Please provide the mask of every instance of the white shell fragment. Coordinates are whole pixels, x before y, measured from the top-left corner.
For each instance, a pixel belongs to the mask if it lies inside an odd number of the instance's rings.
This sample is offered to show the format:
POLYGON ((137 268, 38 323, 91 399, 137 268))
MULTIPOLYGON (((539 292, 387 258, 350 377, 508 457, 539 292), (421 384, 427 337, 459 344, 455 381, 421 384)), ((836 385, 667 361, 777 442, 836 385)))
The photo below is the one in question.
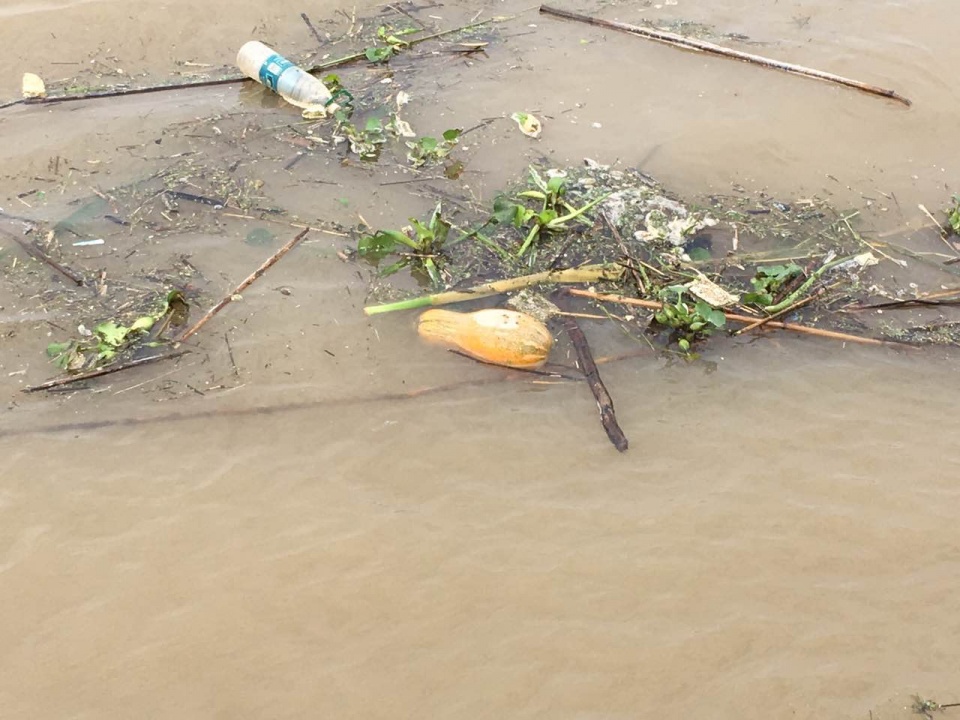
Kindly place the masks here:
POLYGON ((46 91, 44 81, 38 75, 31 73, 24 73, 22 81, 22 94, 24 98, 37 98, 46 96, 46 91))

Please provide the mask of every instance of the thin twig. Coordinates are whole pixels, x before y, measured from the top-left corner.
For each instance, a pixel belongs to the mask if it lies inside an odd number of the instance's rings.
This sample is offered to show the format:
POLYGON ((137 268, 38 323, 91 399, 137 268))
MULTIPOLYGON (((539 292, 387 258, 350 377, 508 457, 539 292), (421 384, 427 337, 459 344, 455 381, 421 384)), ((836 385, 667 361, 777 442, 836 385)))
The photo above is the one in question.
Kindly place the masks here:
POLYGON ((225 296, 202 317, 181 335, 177 342, 182 343, 197 332, 237 296, 259 278, 273 265, 278 261, 308 234, 309 229, 305 229, 281 248, 235 288, 232 292, 225 296))
MULTIPOLYGON (((921 254, 913 251, 901 245, 887 241, 876 243, 875 241, 874 245, 880 245, 930 267, 955 276, 960 276, 960 269, 952 268, 950 259, 942 263, 932 261, 921 254)), ((943 258, 943 254, 937 253, 927 253, 937 255, 943 258)))
MULTIPOLYGON (((948 239, 949 233, 929 211, 923 204, 918 204, 918 208, 934 223, 938 230, 940 238, 955 256, 960 256, 960 250, 948 239)), ((946 262, 955 262, 960 261, 960 257, 956 257, 953 259, 946 262)))
POLYGON ((405 16, 423 29, 427 29, 427 26, 421 21, 398 5, 389 5, 389 4, 384 7, 386 7, 405 16))
POLYGON ((628 441, 617 421, 612 399, 601 378, 585 336, 575 318, 567 316, 563 318, 564 326, 577 354, 579 365, 596 400, 602 424, 609 439, 619 452, 625 452, 628 448, 628 441))
MULTIPOLYGON (((126 96, 188 89, 236 84, 250 80, 246 75, 233 74, 220 79, 196 81, 152 86, 140 88, 125 88, 68 95, 50 96, 16 100, 0 105, 0 109, 16 105, 37 105, 126 96)), ((433 39, 474 28, 485 24, 499 22, 510 18, 497 18, 471 23, 467 25, 442 31, 406 41, 408 47, 433 39)), ((310 73, 316 73, 366 58, 365 50, 316 65, 306 69, 310 73)))
POLYGON ((960 288, 955 288, 936 293, 926 294, 920 297, 889 301, 868 305, 851 306, 843 308, 842 312, 857 312, 878 309, 894 309, 918 306, 950 306, 960 304, 960 298, 952 297, 960 293, 960 288))
POLYGON ((323 38, 314 26, 310 19, 305 12, 301 12, 300 16, 320 46, 324 46, 325 42, 323 38))
POLYGON ((83 286, 85 282, 83 277, 55 260, 46 253, 35 243, 28 243, 13 233, 0 228, 0 233, 12 239, 20 245, 22 249, 32 257, 45 263, 62 274, 78 286, 83 286))
POLYGON ((240 375, 239 369, 236 363, 234 355, 232 346, 230 342, 229 336, 229 332, 225 332, 224 337, 225 343, 228 351, 228 355, 232 365, 235 377, 239 377, 240 375))
POLYGON ((645 286, 633 263, 635 263, 618 230, 605 211, 601 210, 599 214, 608 226, 623 252, 626 259, 630 263, 626 265, 633 276, 638 289, 641 295, 646 295, 646 291, 645 286))
MULTIPOLYGON (((802 325, 777 321, 768 321, 766 326, 820 337, 861 344, 874 345, 884 345, 909 348, 909 344, 859 336, 802 325)), ((611 295, 576 289, 568 289, 567 292, 572 295, 596 300, 604 302, 612 302, 658 310, 662 308, 662 303, 654 301, 649 301, 617 295, 611 295)), ((758 318, 724 312, 724 316, 731 321, 747 324, 752 324, 758 318)))
POLYGON ((86 372, 53 379, 37 385, 23 388, 22 392, 28 393, 60 387, 90 379, 101 377, 162 360, 177 358, 191 351, 183 350, 146 357, 97 369, 86 372))
POLYGON ((895 100, 907 106, 911 106, 911 101, 892 90, 885 89, 830 73, 731 49, 711 43, 664 31, 651 29, 619 22, 604 20, 546 6, 540 6, 540 12, 546 14, 630 33, 638 36, 691 50, 701 51, 737 59, 766 67, 833 83, 860 90, 867 93, 895 100))

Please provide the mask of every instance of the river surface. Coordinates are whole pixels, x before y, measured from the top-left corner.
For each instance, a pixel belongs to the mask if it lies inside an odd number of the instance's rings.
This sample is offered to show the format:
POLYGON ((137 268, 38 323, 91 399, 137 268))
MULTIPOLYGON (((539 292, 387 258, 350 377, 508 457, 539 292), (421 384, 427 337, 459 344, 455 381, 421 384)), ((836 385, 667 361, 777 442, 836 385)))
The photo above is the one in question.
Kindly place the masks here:
MULTIPOLYGON (((738 341, 716 338, 694 364, 647 354, 602 366, 631 450, 618 455, 599 426, 593 399, 581 383, 544 385, 419 344, 412 314, 364 318, 368 271, 338 257, 353 241, 333 234, 315 233, 206 327, 180 361, 137 369, 65 394, 24 396, 19 389, 54 374, 42 353, 66 321, 53 296, 27 293, 7 275, 0 297, 0 717, 36 720, 76 718, 711 718, 909 718, 914 694, 943 703, 960 702, 960 535, 960 461, 955 352, 861 347, 772 333, 738 341)), ((410 122, 436 133, 525 109, 544 117, 544 139, 534 144, 503 119, 464 137, 467 170, 456 189, 485 200, 543 156, 560 166, 596 160, 642 167, 679 193, 729 192, 733 185, 789 200, 815 194, 868 215, 878 232, 896 232, 918 251, 945 250, 917 204, 939 213, 958 184, 956 0, 681 1, 566 7, 632 23, 681 19, 750 38, 726 44, 892 88, 914 101, 910 108, 860 93, 539 15, 516 2, 402 6, 433 29, 516 12, 482 59, 449 54, 395 64, 394 84, 411 89, 410 122)), ((96 192, 141 180, 187 147, 213 161, 236 154, 273 202, 302 217, 393 227, 436 203, 411 182, 399 167, 359 168, 317 152, 282 170, 298 149, 271 136, 297 116, 250 87, 226 86, 0 111, 0 207, 8 213, 54 222, 96 192)), ((379 9, 344 3, 65 1, 1 3, 2 99, 17 97, 22 71, 66 84, 152 83, 229 68, 238 46, 255 36, 301 58, 317 49, 301 11, 331 40, 314 58, 357 48, 345 34, 379 9)), ((63 246, 74 264, 93 269, 114 259, 143 274, 182 252, 205 274, 208 297, 221 296, 260 263, 270 248, 243 243, 250 226, 238 218, 157 239, 116 235, 102 248, 63 246)), ((615 355, 637 347, 612 325, 583 321, 597 355, 615 355)), ((3 266, 30 261, 3 235, 3 266)), ((931 289, 956 283, 940 275, 929 278, 931 289)), ((359 68, 375 83, 384 70, 359 68)), ((296 231, 279 228, 277 245, 296 231)))

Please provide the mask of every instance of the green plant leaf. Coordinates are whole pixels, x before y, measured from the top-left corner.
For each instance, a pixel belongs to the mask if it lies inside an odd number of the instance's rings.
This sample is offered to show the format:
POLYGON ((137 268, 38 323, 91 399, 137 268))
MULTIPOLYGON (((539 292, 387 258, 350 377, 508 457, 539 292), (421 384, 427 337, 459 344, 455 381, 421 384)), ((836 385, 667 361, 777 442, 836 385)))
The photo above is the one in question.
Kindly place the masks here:
POLYGON ((547 183, 547 190, 551 195, 559 196, 563 191, 566 179, 564 176, 552 176, 547 183))
POLYGON ((358 243, 358 254, 375 262, 395 252, 398 245, 415 247, 415 243, 403 233, 393 230, 381 230, 374 234, 362 237, 358 243))
POLYGON ((454 180, 459 179, 465 168, 463 162, 458 160, 448 163, 444 168, 444 174, 447 179, 454 180))
POLYGON ((545 193, 535 190, 528 190, 517 193, 518 197, 534 199, 537 199, 542 201, 547 199, 547 195, 545 193))
POLYGON ((432 258, 426 258, 423 263, 423 266, 434 285, 438 286, 442 285, 442 280, 438 269, 432 258))
POLYGON ((954 234, 960 235, 960 195, 954 194, 952 198, 954 205, 948 212, 948 222, 954 234))
POLYGON ((130 332, 130 328, 119 325, 113 321, 108 321, 95 326, 94 331, 104 345, 110 348, 117 348, 122 345, 127 336, 130 332))
POLYGON ((409 264, 409 259, 405 258, 380 270, 380 275, 384 277, 394 274, 409 264))
POLYGON ((51 358, 57 358, 70 350, 73 345, 73 341, 68 341, 64 342, 55 342, 48 345, 46 349, 46 354, 51 358))
POLYGON ((433 249, 437 250, 445 244, 451 225, 451 224, 440 215, 440 209, 438 205, 437 211, 431 219, 430 226, 433 236, 433 249))
POLYGON ((555 209, 548 208, 537 214, 537 221, 543 225, 548 225, 556 220, 558 215, 555 209))
POLYGON ((706 322, 712 325, 716 328, 720 328, 724 326, 726 322, 726 318, 723 312, 714 308, 704 301, 698 301, 695 307, 696 314, 700 316, 706 322))
POLYGON ((392 47, 388 46, 386 47, 371 47, 366 49, 364 53, 367 60, 373 63, 379 63, 386 62, 395 53, 392 47))
POLYGON ((511 224, 518 228, 522 225, 525 208, 521 205, 514 202, 508 197, 504 195, 498 195, 494 201, 492 218, 499 224, 511 224))
POLYGON ((143 316, 134 321, 131 325, 129 329, 132 332, 146 332, 150 330, 156 322, 157 318, 150 316, 143 316))
POLYGON ((765 292, 754 292, 752 293, 745 293, 742 298, 744 303, 756 305, 760 307, 765 307, 773 304, 774 297, 770 294, 765 292))
POLYGON ((705 247, 700 246, 691 248, 687 252, 687 254, 693 262, 707 261, 712 258, 710 251, 705 247))
POLYGON ((449 129, 444 131, 442 135, 444 140, 448 143, 456 143, 461 133, 461 129, 449 129))

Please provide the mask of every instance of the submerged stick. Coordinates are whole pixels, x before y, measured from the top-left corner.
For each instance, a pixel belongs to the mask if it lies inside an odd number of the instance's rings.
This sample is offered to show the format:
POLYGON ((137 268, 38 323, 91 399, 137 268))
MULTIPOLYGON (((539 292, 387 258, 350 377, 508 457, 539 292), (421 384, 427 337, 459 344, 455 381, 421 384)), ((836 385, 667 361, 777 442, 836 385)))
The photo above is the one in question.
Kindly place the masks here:
POLYGON ((373 315, 392 311, 450 304, 487 297, 523 289, 534 285, 556 283, 569 284, 588 283, 604 280, 618 280, 625 270, 621 265, 613 263, 588 265, 575 268, 546 271, 524 276, 486 283, 474 287, 464 291, 448 291, 387 304, 364 307, 365 315, 373 315))
POLYGON ((585 336, 575 318, 568 316, 563 316, 564 326, 577 354, 579 365, 596 400, 602 424, 609 439, 619 452, 625 452, 628 448, 628 441, 617 421, 612 399, 601 378, 585 336))
POLYGON ((622 31, 667 44, 693 50, 706 52, 755 64, 856 89, 870 94, 895 100, 907 106, 912 105, 911 101, 892 90, 878 87, 830 73, 749 53, 739 51, 665 31, 656 30, 614 21, 610 21, 541 5, 540 13, 603 27, 622 31))
MULTIPOLYGON (((778 321, 767 321, 765 326, 831 339, 867 345, 884 345, 901 347, 908 346, 902 343, 865 337, 803 325, 778 321)), ((658 310, 662 308, 663 303, 615 295, 603 294, 571 288, 566 291, 572 295, 596 300, 604 302, 610 302, 658 310)), ((756 317, 724 312, 724 316, 730 321, 747 324, 751 324, 757 321, 756 317)))
POLYGON ((300 16, 313 36, 321 47, 325 44, 323 37, 319 33, 308 16, 305 12, 301 12, 300 16))
POLYGON ((34 386, 23 387, 22 392, 28 393, 61 387, 86 380, 105 376, 162 360, 176 358, 188 353, 189 349, 146 357, 93 370, 86 372, 53 379, 34 386))
POLYGON ((178 338, 177 342, 182 343, 197 332, 237 296, 259 278, 273 265, 278 261, 308 234, 309 229, 305 229, 281 248, 235 288, 232 292, 225 296, 201 318, 178 338))
MULTIPOLYGON (((0 105, 0 109, 20 104, 31 105, 48 104, 93 99, 99 99, 198 88, 238 84, 251 79, 245 75, 236 74, 218 79, 158 85, 140 88, 124 88, 113 90, 93 91, 78 94, 17 99, 0 105)), ((489 23, 501 21, 499 18, 477 22, 405 41, 406 46, 411 47, 420 43, 477 27, 489 23)), ((365 50, 312 66, 305 70, 310 73, 316 73, 366 58, 365 50)))
POLYGON ((28 255, 48 265, 62 274, 78 286, 84 286, 84 278, 70 269, 55 260, 46 253, 35 243, 28 243, 13 233, 0 229, 0 233, 9 237, 15 241, 28 255))

